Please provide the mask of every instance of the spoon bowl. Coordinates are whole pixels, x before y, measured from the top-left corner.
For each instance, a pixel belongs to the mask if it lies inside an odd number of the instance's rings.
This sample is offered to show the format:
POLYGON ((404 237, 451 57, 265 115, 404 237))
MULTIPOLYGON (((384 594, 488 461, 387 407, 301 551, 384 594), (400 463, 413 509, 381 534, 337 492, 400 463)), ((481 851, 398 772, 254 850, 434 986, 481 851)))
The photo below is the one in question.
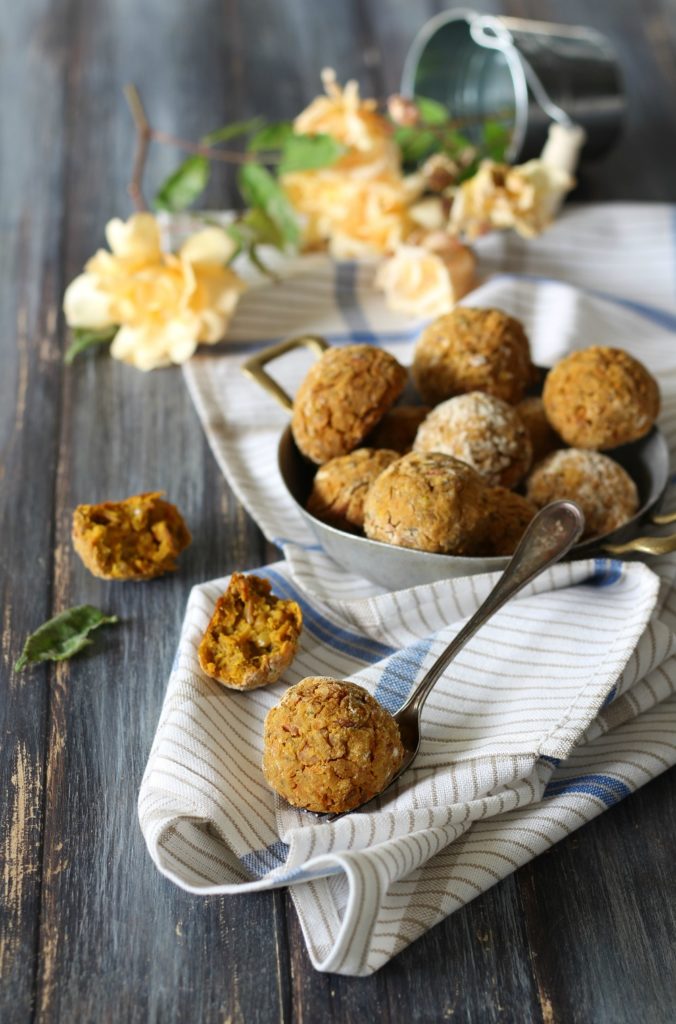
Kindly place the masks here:
POLYGON ((333 821, 364 806, 380 796, 411 766, 419 750, 421 739, 421 715, 426 699, 448 665, 487 621, 512 598, 544 571, 561 559, 580 538, 584 530, 584 516, 579 507, 571 501, 563 500, 550 503, 537 514, 528 527, 502 575, 486 599, 444 650, 393 717, 398 726, 404 753, 401 765, 382 790, 363 803, 348 811, 322 816, 324 820, 333 821))

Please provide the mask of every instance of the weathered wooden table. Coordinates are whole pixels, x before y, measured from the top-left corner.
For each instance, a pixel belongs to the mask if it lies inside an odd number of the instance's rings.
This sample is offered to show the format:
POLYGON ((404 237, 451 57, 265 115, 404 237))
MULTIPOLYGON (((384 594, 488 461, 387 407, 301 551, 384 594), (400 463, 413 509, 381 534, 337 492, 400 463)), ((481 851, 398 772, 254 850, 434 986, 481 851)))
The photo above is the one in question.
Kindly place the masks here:
MULTIPOLYGON (((405 51, 419 23, 445 5, 421 0, 284 0, 145 0, 25 0, 5 5, 0 32, 0 309, 2 368, 0 375, 0 547, 3 632, 0 692, 0 885, 3 899, 0 939, 0 1020, 40 1021, 342 1021, 667 1022, 676 1019, 675 897, 676 773, 667 773, 436 927, 372 979, 356 980, 317 974, 309 965, 290 900, 284 892, 224 899, 187 896, 158 874, 146 852, 136 819, 136 795, 158 716, 188 592, 193 583, 233 569, 257 566, 275 556, 230 493, 209 451, 177 369, 146 375, 101 356, 63 367, 62 290, 102 240, 106 220, 130 212, 126 190, 135 139, 121 93, 124 82, 136 81, 156 126, 193 138, 223 122, 257 113, 288 118, 317 92, 319 69, 328 63, 381 97, 396 87, 405 51), (108 585, 91 577, 73 555, 69 539, 70 515, 75 503, 163 487, 185 512, 196 538, 176 576, 145 585, 108 585), (28 631, 60 609, 85 601, 119 612, 124 624, 97 636, 95 649, 74 661, 14 675, 10 669, 28 631)), ((631 104, 625 138, 610 157, 583 172, 578 198, 670 200, 676 183, 676 4, 673 0, 513 1, 505 4, 474 1, 477 8, 546 19, 593 23, 608 33, 621 53, 631 104)), ((148 170, 148 183, 158 182, 178 159, 169 149, 154 149, 148 170)), ((232 200, 231 176, 215 174, 208 200, 223 207, 232 200)))

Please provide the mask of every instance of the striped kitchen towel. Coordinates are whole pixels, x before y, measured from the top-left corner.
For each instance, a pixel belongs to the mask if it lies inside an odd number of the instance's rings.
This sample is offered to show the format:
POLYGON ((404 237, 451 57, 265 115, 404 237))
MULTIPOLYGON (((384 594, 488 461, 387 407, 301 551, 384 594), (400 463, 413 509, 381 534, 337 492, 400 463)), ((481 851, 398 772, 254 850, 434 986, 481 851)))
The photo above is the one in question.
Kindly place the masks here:
POLYGON ((586 561, 555 566, 492 619, 445 672, 425 706, 422 749, 415 764, 376 805, 328 824, 289 806, 267 788, 260 769, 263 719, 288 685, 311 673, 359 681, 392 712, 486 594, 497 575, 452 580, 350 602, 342 612, 306 597, 283 562, 261 569, 279 595, 296 598, 304 610, 301 650, 280 684, 247 693, 228 691, 202 673, 195 652, 226 579, 195 587, 190 597, 176 659, 140 793, 139 814, 146 843, 159 870, 187 891, 204 894, 252 892, 290 885, 311 959, 318 970, 353 975, 371 974, 431 926, 676 761, 676 616, 661 600, 659 577, 643 564, 586 561))
MULTIPOLYGON (((200 356, 185 367, 186 380, 219 465, 268 538, 281 546, 287 560, 257 571, 271 579, 276 593, 301 602, 305 621, 300 653, 280 684, 246 694, 227 691, 201 673, 195 651, 225 578, 194 588, 138 803, 143 834, 158 868, 183 888, 200 893, 246 892, 290 884, 313 965, 322 970, 354 975, 371 974, 433 924, 676 762, 676 558, 669 556, 644 564, 599 560, 555 566, 494 618, 448 668, 426 705, 420 758, 379 804, 330 824, 290 808, 266 787, 260 769, 262 721, 288 684, 313 673, 357 680, 393 711, 496 581, 494 574, 446 581, 394 593, 346 574, 319 550, 287 495, 276 468, 276 440, 286 416, 238 372, 251 348, 300 331, 320 332, 336 343, 360 340, 384 345, 406 363, 420 325, 393 317, 373 291, 371 268, 332 264, 318 255, 282 265, 280 283, 254 286, 243 301, 224 352, 200 356)), ((665 401, 660 425, 676 448, 676 269, 672 210, 666 206, 612 205, 568 211, 547 235, 531 243, 499 235, 481 241, 482 265, 492 276, 465 302, 502 307, 524 321, 537 362, 547 365, 572 347, 601 343, 618 345, 636 353, 659 377, 665 401)), ((294 353, 273 369, 291 392, 307 368, 307 353, 294 353)))

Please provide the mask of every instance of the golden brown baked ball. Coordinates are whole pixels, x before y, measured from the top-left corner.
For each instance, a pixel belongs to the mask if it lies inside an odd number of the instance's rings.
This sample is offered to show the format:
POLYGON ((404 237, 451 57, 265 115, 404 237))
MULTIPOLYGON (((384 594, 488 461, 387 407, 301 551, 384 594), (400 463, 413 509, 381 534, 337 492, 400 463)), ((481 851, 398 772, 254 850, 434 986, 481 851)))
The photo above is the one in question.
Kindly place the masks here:
POLYGON ((332 458, 346 454, 356 448, 400 395, 406 383, 407 373, 393 356, 381 349, 366 345, 350 345, 345 347, 328 349, 311 368, 299 388, 294 401, 291 425, 296 444, 302 453, 320 465, 332 458))
POLYGON ((369 447, 391 449, 401 454, 405 454, 412 449, 416 434, 418 428, 430 411, 430 406, 422 406, 398 405, 386 412, 375 428, 369 435, 366 441, 369 447))
POLYGON ((233 572, 226 592, 218 599, 210 622, 198 649, 198 656, 202 669, 210 676, 229 688, 241 690, 251 690, 277 681, 295 657, 302 626, 302 611, 296 602, 275 597, 271 592, 271 585, 268 579, 233 572))
POLYGON ((547 419, 542 398, 534 396, 530 396, 523 399, 516 405, 516 410, 526 426, 531 442, 533 453, 533 464, 538 462, 552 451, 563 447, 563 443, 560 437, 555 432, 547 419))
POLYGON ((649 432, 659 412, 660 400, 658 383, 643 365, 623 350, 598 345, 571 354, 556 364, 547 376, 543 391, 543 400, 547 418, 566 443, 574 447, 605 450, 639 439, 649 432))
POLYGON ((483 536, 476 553, 486 556, 505 556, 513 554, 527 527, 538 510, 534 504, 522 495, 501 487, 487 488, 485 503, 485 519, 483 525, 483 536))
POLYGON ((452 312, 437 319, 424 330, 416 345, 412 370, 414 381, 425 402, 434 405, 454 395, 480 390, 512 403, 518 402, 537 377, 531 361, 529 342, 519 321, 496 309, 480 309, 458 306, 452 312))
POLYGON ((364 518, 364 502, 368 489, 382 471, 399 458, 399 454, 395 451, 384 449, 360 448, 348 454, 331 460, 320 467, 315 476, 307 505, 308 511, 319 519, 337 528, 353 532, 362 530, 364 518))
POLYGON ((560 499, 570 499, 579 505, 585 516, 585 537, 604 535, 619 527, 633 516, 638 509, 639 497, 635 483, 623 468, 611 458, 598 452, 571 448, 554 452, 544 459, 533 471, 527 481, 527 496, 537 507, 542 507, 552 501, 560 499))
POLYGON ((263 773, 270 786, 291 804, 317 813, 342 813, 357 807, 382 791, 402 765, 403 749, 398 727, 391 715, 363 688, 353 683, 322 677, 309 677, 289 688, 279 704, 268 712, 264 726, 263 773))
POLYGON ((527 429, 513 406, 493 396, 478 391, 457 396, 447 400, 433 409, 418 429, 413 450, 421 452, 439 452, 453 456, 471 466, 491 485, 516 486, 529 469, 532 459, 532 448, 527 429))
POLYGON ((177 568, 176 558, 191 543, 191 535, 178 509, 161 497, 163 492, 147 492, 120 501, 78 505, 73 513, 72 536, 74 548, 87 568, 97 577, 114 580, 140 580, 154 578, 177 568))
POLYGON ((464 554, 473 552, 483 511, 482 501, 485 484, 473 468, 451 456, 436 452, 424 453, 414 451, 394 462, 373 483, 366 496, 364 526, 367 537, 390 544, 429 551, 464 554))

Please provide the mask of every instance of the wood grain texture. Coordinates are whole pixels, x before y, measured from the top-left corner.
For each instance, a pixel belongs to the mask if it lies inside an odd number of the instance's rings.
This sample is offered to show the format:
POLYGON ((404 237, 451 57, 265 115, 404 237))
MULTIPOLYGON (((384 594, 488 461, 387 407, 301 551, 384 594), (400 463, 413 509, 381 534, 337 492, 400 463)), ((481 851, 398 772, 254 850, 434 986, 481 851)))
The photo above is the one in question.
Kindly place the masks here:
MULTIPOLYGON (((24 0, 7 11, 0 27, 0 337, 3 347, 0 380, 0 584, 3 624, 0 694, 0 1020, 5 1021, 206 1021, 255 1022, 384 1020, 498 1022, 665 1022, 674 1018, 674 871, 676 772, 658 780, 437 926, 370 980, 320 976, 310 966, 290 899, 284 892, 223 899, 190 897, 159 876, 146 852, 136 820, 136 795, 158 717, 188 592, 195 582, 277 557, 236 502, 214 464, 177 369, 144 376, 101 355, 64 367, 59 356, 66 340, 59 309, 63 288, 102 241, 105 221, 129 212, 126 189, 134 138, 121 91, 127 80, 136 82, 155 126, 193 138, 229 120, 261 112, 272 118, 290 116, 316 93, 320 68, 328 64, 381 96, 397 86, 404 54, 418 25, 445 5, 429 0, 349 0, 328 6, 309 0, 143 0, 24 0), (92 578, 73 555, 68 535, 73 505, 162 486, 184 512, 196 538, 175 576, 148 584, 109 584, 92 578), (122 625, 96 635, 95 646, 72 662, 11 674, 26 632, 69 604, 90 602, 121 615, 122 625)), ((625 65, 630 105, 625 137, 612 155, 582 172, 578 197, 672 199, 676 168, 674 83, 676 4, 669 0, 601 0, 479 2, 477 9, 595 25, 611 36, 625 65)), ((172 150, 153 147, 147 175, 148 194, 181 157, 172 150)), ((232 175, 221 168, 213 176, 206 201, 223 207, 234 200, 232 175)))

